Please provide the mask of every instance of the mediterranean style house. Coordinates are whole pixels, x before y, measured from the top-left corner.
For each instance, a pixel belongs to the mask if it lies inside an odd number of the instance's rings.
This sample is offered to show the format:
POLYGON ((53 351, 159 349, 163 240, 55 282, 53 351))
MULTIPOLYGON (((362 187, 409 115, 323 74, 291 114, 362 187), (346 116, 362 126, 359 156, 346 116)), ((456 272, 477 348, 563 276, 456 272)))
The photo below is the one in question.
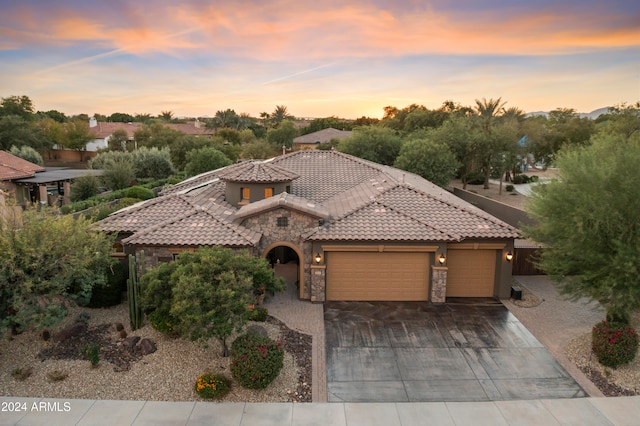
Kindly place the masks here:
POLYGON ((295 263, 297 269, 299 297, 315 302, 334 300, 369 301, 429 301, 440 304, 453 297, 509 298, 511 283, 511 259, 518 230, 416 175, 334 151, 298 151, 264 161, 246 161, 199 175, 162 191, 158 197, 121 210, 98 223, 100 230, 117 233, 121 254, 139 254, 144 250, 146 267, 172 260, 183 251, 214 245, 247 250, 274 263, 295 263))

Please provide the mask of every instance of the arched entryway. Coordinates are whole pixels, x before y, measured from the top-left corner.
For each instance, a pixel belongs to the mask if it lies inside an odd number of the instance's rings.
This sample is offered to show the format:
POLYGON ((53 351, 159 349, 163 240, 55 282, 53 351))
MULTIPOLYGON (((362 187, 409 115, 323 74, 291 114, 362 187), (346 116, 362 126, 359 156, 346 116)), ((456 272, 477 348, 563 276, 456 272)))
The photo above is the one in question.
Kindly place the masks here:
POLYGON ((263 252, 262 257, 268 260, 274 269, 276 276, 283 276, 287 284, 289 290, 292 286, 297 287, 299 299, 304 293, 304 276, 302 264, 304 258, 302 252, 293 244, 286 242, 276 242, 267 247, 263 252))

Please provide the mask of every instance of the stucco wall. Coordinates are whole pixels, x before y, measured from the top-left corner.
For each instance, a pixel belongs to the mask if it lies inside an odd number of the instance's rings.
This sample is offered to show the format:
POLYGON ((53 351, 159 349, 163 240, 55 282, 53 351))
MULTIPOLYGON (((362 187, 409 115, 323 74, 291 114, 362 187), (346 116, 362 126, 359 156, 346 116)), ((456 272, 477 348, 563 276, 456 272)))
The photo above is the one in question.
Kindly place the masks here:
POLYGON ((477 194, 458 188, 454 188, 454 194, 462 199, 475 205, 481 209, 507 223, 519 229, 522 224, 527 225, 533 225, 535 222, 524 211, 477 194))

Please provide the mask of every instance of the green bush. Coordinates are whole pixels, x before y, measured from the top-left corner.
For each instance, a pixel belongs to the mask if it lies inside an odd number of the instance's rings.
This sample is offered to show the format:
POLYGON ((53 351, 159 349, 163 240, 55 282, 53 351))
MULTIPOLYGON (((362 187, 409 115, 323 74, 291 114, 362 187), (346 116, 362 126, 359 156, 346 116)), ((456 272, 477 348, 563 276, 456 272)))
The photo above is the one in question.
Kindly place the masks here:
POLYGON ((513 192, 515 188, 514 185, 509 184, 505 186, 507 187, 505 188, 507 192, 513 192))
POLYGON ((530 182, 532 180, 526 175, 516 175, 515 177, 514 175, 513 182, 515 184, 525 184, 530 182))
POLYGON ((484 183, 484 177, 483 173, 476 171, 477 172, 472 172, 467 175, 467 184, 472 185, 479 185, 484 183))
POLYGON ((251 333, 242 335, 236 338, 232 344, 231 353, 232 360, 230 368, 234 378, 244 387, 252 389, 265 389, 278 375, 283 366, 284 353, 281 344, 268 337, 251 333))
POLYGON ((70 199, 75 202, 87 199, 97 195, 99 191, 99 181, 97 177, 92 175, 85 175, 87 176, 82 176, 76 179, 73 184, 70 196, 70 199))
POLYGON ((89 360, 91 364, 94 368, 98 366, 99 362, 99 355, 100 349, 98 345, 94 344, 88 344, 82 348, 82 354, 85 358, 85 359, 89 360))
POLYGON ((200 397, 207 399, 219 399, 224 397, 230 391, 231 385, 229 379, 222 375, 218 375, 213 373, 206 373, 200 376, 199 376, 195 384, 195 390, 200 397))
POLYGON ((594 326, 592 330, 592 349, 601 364, 613 368, 631 361, 635 358, 638 350, 639 339, 636 330, 621 323, 602 321, 594 326))
POLYGON ((252 321, 261 322, 265 322, 268 316, 268 311, 266 308, 262 307, 257 307, 254 309, 249 311, 248 319, 252 321))
POLYGON ((154 192, 150 189, 145 188, 141 186, 134 186, 126 189, 126 198, 135 198, 141 200, 147 200, 155 197, 154 192))
POLYGON ((107 272, 107 282, 103 285, 95 286, 92 291, 92 295, 88 307, 95 308, 101 308, 114 306, 120 303, 122 298, 122 294, 126 289, 126 271, 121 262, 116 262, 107 272))

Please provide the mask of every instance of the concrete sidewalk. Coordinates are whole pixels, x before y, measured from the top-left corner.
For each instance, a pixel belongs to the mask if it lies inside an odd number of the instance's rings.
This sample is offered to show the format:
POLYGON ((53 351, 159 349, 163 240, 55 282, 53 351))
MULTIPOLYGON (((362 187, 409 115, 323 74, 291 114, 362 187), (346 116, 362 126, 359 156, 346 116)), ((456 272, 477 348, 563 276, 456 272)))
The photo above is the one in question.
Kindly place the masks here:
POLYGON ((10 397, 0 397, 0 425, 94 425, 154 425, 272 425, 276 426, 299 425, 363 426, 428 425, 565 425, 569 424, 585 426, 640 425, 640 396, 612 398, 593 398, 480 402, 373 403, 234 403, 82 400, 45 399, 10 397))

